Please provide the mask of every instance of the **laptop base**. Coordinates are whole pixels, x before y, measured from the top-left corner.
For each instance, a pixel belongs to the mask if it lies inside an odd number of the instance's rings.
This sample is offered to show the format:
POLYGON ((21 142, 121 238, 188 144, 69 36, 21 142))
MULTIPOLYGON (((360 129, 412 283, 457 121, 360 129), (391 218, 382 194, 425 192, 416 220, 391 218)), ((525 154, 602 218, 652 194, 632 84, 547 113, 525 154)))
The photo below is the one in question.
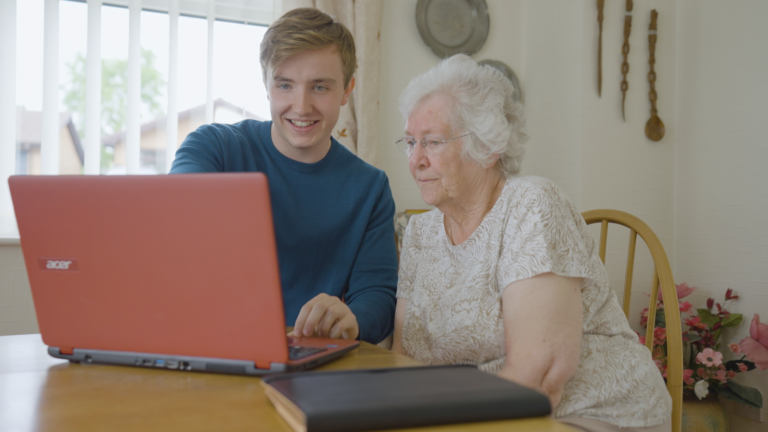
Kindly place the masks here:
POLYGON ((337 358, 356 348, 359 345, 355 344, 329 353, 319 353, 315 359, 308 358, 300 363, 271 363, 269 369, 256 368, 254 361, 210 358, 159 354, 111 351, 84 349, 73 349, 73 354, 61 354, 59 347, 48 347, 48 353, 53 357, 68 360, 73 363, 129 366, 163 370, 188 371, 236 375, 261 376, 268 374, 308 370, 337 358))

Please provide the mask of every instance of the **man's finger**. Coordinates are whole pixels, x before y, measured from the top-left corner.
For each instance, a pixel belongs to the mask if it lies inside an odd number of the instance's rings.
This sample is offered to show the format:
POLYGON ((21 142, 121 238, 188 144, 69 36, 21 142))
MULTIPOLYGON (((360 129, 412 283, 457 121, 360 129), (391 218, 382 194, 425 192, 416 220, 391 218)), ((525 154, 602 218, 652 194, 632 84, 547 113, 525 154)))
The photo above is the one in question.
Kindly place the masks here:
POLYGON ((331 338, 340 338, 350 340, 356 339, 359 333, 359 327, 356 318, 350 310, 350 313, 346 315, 335 324, 331 330, 330 335, 331 338))
POLYGON ((344 316, 347 311, 343 310, 346 308, 340 303, 330 305, 327 309, 326 309, 321 321, 318 326, 318 334, 322 337, 330 337, 332 327, 344 316))
POLYGON ((315 326, 311 326, 312 330, 305 334, 306 322, 309 315, 316 303, 329 299, 327 298, 335 298, 323 293, 321 293, 310 300, 302 307, 296 320, 294 326, 293 337, 300 337, 305 336, 307 337, 312 336, 315 326))
POLYGON ((301 309, 294 325, 294 329, 292 333, 293 337, 301 337, 303 336, 302 332, 304 327, 305 322, 311 308, 310 303, 304 305, 301 309))
POLYGON ((301 308, 296 320, 293 333, 295 337, 308 336, 303 334, 303 331, 305 327, 306 321, 314 305, 318 301, 317 296, 308 302, 301 308))
POLYGON ((312 307, 304 323, 302 333, 306 336, 316 336, 319 332, 319 325, 325 314, 329 305, 327 301, 322 300, 315 303, 312 307))

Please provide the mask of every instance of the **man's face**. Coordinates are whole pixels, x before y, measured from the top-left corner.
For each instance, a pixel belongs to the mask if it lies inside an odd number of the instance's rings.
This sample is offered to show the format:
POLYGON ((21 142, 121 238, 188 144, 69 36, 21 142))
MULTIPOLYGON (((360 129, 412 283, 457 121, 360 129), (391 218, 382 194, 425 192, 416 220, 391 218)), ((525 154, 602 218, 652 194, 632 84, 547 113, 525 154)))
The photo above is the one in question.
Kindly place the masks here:
POLYGON ((319 161, 327 154, 331 144, 330 138, 339 116, 341 106, 345 105, 354 85, 354 77, 345 89, 341 57, 334 45, 325 48, 302 52, 289 57, 276 67, 268 66, 266 85, 273 123, 271 133, 275 147, 284 155, 299 162, 312 163, 319 161))

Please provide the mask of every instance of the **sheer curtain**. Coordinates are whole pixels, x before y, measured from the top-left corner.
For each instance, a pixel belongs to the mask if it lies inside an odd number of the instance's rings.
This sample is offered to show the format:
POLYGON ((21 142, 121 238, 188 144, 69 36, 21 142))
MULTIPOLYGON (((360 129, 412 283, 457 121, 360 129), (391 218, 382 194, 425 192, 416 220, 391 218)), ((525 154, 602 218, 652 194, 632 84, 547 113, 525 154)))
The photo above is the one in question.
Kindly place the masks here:
POLYGON ((379 77, 381 54, 380 33, 383 2, 379 0, 283 0, 282 7, 283 12, 300 7, 315 7, 334 17, 345 25, 354 34, 358 67, 355 74, 356 84, 348 103, 342 107, 339 119, 333 133, 335 138, 366 162, 375 166, 378 139, 379 77))

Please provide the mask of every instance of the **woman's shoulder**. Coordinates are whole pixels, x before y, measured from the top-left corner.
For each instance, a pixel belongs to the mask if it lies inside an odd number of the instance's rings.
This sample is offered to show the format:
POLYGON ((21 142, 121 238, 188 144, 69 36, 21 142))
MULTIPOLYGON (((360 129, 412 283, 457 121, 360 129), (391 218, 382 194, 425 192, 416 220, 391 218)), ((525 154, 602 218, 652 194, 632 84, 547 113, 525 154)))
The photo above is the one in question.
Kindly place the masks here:
POLYGON ((505 188, 505 193, 511 200, 512 206, 533 207, 544 207, 570 205, 571 201, 560 187, 555 183, 547 178, 535 176, 514 176, 507 179, 507 184, 505 188))
POLYGON ((411 215, 408 221, 407 229, 416 232, 416 231, 420 232, 426 230, 428 230, 436 224, 438 224, 442 214, 437 208, 425 212, 411 215))
POLYGON ((428 243, 433 240, 435 232, 442 226, 442 213, 436 208, 426 212, 412 215, 408 220, 404 235, 404 245, 419 248, 423 247, 428 243))
POLYGON ((525 175, 523 176, 514 176, 507 178, 507 184, 514 190, 521 191, 533 194, 540 193, 561 193, 560 187, 551 180, 544 177, 529 175, 525 175))

